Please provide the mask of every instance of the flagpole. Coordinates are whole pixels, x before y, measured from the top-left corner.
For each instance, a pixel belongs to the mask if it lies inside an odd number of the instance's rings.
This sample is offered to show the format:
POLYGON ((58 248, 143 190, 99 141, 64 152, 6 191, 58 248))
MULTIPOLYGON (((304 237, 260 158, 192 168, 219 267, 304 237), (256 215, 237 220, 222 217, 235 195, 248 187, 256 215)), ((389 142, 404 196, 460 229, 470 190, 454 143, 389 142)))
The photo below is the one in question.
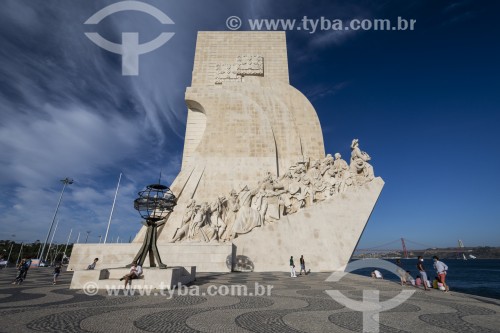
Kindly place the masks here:
POLYGON ((51 239, 47 252, 45 259, 46 262, 49 255, 50 249, 52 245, 55 233, 56 233, 59 221, 59 218, 58 220, 57 218, 56 223, 53 234, 52 235, 51 239))
POLYGON ((14 242, 13 243, 12 241, 11 246, 7 260, 7 264, 8 266, 9 262, 11 254, 13 248, 14 242))
POLYGON ((72 232, 72 229, 70 229, 70 231, 67 241, 64 252, 64 256, 62 257, 66 257, 66 252, 69 242, 72 232))
POLYGON ((20 249, 16 263, 16 268, 19 262, 19 258, 20 259, 24 243, 22 241, 20 249))
POLYGON ((122 173, 120 173, 120 174, 114 198, 110 215, 108 222, 107 228, 104 240, 104 244, 106 243, 110 227, 110 225, 113 213, 116 200, 118 191, 119 189, 122 173))

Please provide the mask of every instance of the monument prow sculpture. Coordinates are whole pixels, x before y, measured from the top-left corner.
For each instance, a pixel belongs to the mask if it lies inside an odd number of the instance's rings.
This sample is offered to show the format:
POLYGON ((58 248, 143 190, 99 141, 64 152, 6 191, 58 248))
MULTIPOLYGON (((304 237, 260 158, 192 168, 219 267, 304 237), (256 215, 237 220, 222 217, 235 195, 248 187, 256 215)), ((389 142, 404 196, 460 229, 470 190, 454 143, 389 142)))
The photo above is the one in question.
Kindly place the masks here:
MULTIPOLYGON (((187 117, 185 141, 181 170, 170 188, 177 198, 177 208, 164 220, 165 224, 158 231, 158 249, 167 262, 176 262, 182 265, 197 265, 197 271, 225 271, 232 270, 279 271, 288 269, 288 258, 292 255, 304 255, 311 270, 326 271, 343 269, 348 262, 364 229, 384 184, 381 178, 375 178, 370 156, 361 150, 357 139, 352 141, 349 164, 339 153, 325 155, 321 126, 314 108, 305 96, 289 84, 285 32, 198 32, 192 82, 186 91, 187 117)), ((146 230, 143 226, 129 247, 138 246, 144 240, 146 230)), ((91 257, 98 256, 93 251, 91 257)))

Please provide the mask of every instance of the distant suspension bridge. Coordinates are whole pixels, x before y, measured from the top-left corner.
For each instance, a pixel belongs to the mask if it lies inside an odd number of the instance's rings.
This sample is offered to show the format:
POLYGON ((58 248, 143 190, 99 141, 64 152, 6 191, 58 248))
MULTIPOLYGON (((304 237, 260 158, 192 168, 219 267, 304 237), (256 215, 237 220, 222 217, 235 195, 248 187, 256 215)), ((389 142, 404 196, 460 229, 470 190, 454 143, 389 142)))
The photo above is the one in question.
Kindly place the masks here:
MULTIPOLYGON (((374 247, 368 248, 356 248, 354 252, 354 256, 362 256, 368 254, 380 254, 378 255, 396 253, 401 253, 403 258, 408 258, 412 252, 419 252, 430 251, 437 248, 434 246, 413 241, 406 238, 400 238, 374 247)), ((454 248, 439 249, 439 252, 457 253, 457 256, 462 257, 466 260, 464 252, 465 250, 462 240, 458 240, 458 246, 454 248)))

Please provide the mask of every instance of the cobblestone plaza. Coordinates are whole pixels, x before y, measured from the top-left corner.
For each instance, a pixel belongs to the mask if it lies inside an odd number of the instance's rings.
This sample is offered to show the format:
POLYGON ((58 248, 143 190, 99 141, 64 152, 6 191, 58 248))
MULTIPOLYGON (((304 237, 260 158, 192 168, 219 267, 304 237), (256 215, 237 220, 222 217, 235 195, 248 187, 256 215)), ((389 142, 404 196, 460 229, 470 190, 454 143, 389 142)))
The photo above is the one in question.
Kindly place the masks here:
POLYGON ((348 309, 330 297, 324 290, 338 290, 352 300, 362 300, 363 290, 379 290, 381 302, 394 297, 404 288, 417 291, 406 302, 390 310, 380 313, 380 332, 500 332, 500 301, 452 292, 445 293, 434 290, 428 292, 410 287, 402 287, 393 282, 348 274, 338 282, 325 282, 330 273, 312 273, 292 278, 286 272, 252 273, 200 273, 190 290, 199 289, 200 295, 180 295, 178 290, 173 295, 127 296, 109 296, 105 290, 100 290, 95 296, 86 296, 82 290, 68 290, 72 272, 62 273, 58 285, 52 285, 52 268, 30 269, 26 281, 20 286, 10 284, 16 272, 13 268, 0 270, 0 296, 1 332, 258 332, 362 332, 362 313, 348 309), (247 296, 208 296, 206 291, 223 286, 243 286, 248 288, 247 296), (262 286, 272 286, 270 295, 254 296, 256 283, 262 286))

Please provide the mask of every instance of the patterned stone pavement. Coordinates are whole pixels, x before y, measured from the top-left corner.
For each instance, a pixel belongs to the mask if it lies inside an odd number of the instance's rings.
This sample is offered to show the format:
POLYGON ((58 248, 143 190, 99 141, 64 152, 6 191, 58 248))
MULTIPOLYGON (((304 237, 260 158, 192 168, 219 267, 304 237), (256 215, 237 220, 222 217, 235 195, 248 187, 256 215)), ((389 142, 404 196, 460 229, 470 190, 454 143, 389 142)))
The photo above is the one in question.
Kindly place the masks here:
POLYGON ((428 292, 410 287, 402 287, 390 281, 376 280, 355 275, 347 275, 338 282, 325 282, 329 273, 313 273, 293 279, 285 272, 255 273, 198 273, 198 279, 190 289, 177 290, 174 294, 155 295, 153 290, 149 296, 131 295, 108 295, 104 289, 93 296, 85 295, 83 291, 68 290, 72 273, 62 273, 59 285, 51 285, 51 268, 34 268, 29 271, 27 280, 20 286, 10 284, 16 272, 10 268, 0 270, 0 332, 230 332, 362 332, 362 314, 345 307, 326 294, 324 290, 339 290, 350 299, 362 301, 363 290, 380 290, 380 302, 393 298, 403 290, 417 290, 407 301, 390 310, 380 313, 380 332, 500 332, 500 301, 470 296, 454 292, 446 293, 434 290, 428 292), (236 285, 247 285, 247 294, 237 296, 237 288, 233 288, 234 295, 208 295, 209 291, 219 290, 223 294, 236 285), (270 295, 261 295, 267 289, 255 288, 255 282, 264 287, 271 285, 270 295))

